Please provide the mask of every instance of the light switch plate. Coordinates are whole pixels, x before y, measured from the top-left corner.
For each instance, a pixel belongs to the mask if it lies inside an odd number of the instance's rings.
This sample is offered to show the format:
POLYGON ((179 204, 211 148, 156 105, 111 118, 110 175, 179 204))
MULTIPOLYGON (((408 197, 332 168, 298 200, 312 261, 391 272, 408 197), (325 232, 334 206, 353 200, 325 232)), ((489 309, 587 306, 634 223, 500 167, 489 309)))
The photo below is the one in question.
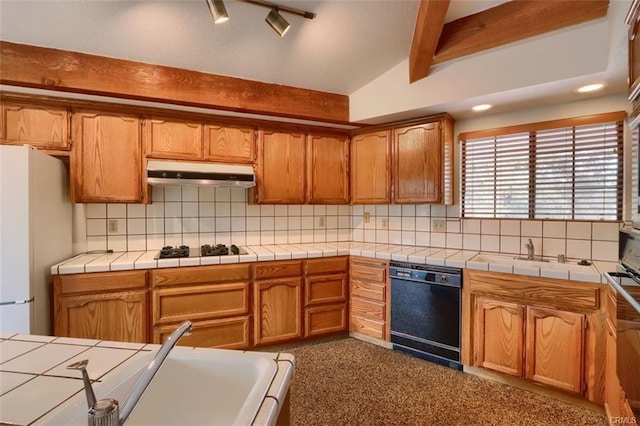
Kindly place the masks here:
POLYGON ((108 233, 110 234, 119 232, 118 231, 118 221, 116 220, 108 220, 108 233))
POLYGON ((366 223, 370 223, 370 213, 368 212, 364 212, 363 215, 363 222, 366 223))

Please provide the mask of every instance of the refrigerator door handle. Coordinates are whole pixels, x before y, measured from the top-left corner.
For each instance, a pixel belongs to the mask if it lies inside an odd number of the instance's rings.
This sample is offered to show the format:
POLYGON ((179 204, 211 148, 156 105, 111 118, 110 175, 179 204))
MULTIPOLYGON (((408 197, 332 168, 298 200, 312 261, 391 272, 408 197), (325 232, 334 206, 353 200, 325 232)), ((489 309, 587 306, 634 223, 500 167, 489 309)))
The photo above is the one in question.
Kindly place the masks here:
POLYGON ((30 303, 34 301, 34 298, 31 298, 27 300, 18 300, 14 301, 0 302, 0 306, 8 305, 21 304, 25 304, 30 303))

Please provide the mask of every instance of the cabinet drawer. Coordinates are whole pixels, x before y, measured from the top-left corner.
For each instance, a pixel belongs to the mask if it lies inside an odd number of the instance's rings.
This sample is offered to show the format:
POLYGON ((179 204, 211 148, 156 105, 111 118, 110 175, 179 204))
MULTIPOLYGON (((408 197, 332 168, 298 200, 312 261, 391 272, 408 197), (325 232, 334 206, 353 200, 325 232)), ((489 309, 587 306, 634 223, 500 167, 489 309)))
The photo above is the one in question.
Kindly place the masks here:
POLYGON ((281 261, 277 262, 268 262, 255 264, 255 278, 256 280, 268 278, 295 277, 299 277, 303 275, 302 262, 298 261, 291 262, 287 261, 281 261))
POLYGON ((385 335, 385 323, 380 321, 371 320, 360 317, 359 316, 351 315, 350 320, 350 331, 359 333, 382 340, 386 340, 385 335))
POLYGON ((85 293, 99 293, 107 291, 123 291, 137 289, 143 289, 147 287, 146 271, 127 271, 125 272, 115 272, 93 273, 66 275, 57 275, 54 280, 60 283, 62 294, 85 293))
POLYGON ((385 304, 381 303, 358 298, 351 298, 351 313, 356 315, 365 317, 376 320, 383 321, 386 319, 385 310, 385 304))
POLYGON ((346 312, 346 306, 343 302, 342 304, 328 305, 310 307, 305 309, 305 336, 312 336, 342 331, 346 331, 347 327, 346 312))
POLYGON ((348 267, 348 259, 347 255, 342 257, 323 258, 317 259, 313 259, 306 261, 306 266, 307 274, 320 274, 333 273, 346 272, 348 267))
POLYGON ((369 282, 373 282, 382 284, 386 283, 387 279, 387 270, 386 266, 377 265, 373 266, 369 264, 358 262, 352 262, 350 268, 350 272, 351 278, 359 279, 365 281, 369 282))
POLYGON ((354 297, 360 297, 377 301, 382 302, 386 302, 386 290, 384 285, 375 284, 367 283, 361 281, 355 280, 351 280, 351 295, 354 297))
POLYGON ((153 302, 152 307, 154 325, 187 320, 193 320, 217 317, 245 315, 249 313, 249 283, 230 283, 228 284, 220 284, 186 287, 154 289, 153 294, 153 302))
POLYGON ((306 279, 305 298, 305 305, 333 302, 342 302, 346 301, 346 274, 342 274, 338 275, 331 275, 310 277, 306 279))
MULTIPOLYGON (((200 347, 234 349, 244 349, 250 346, 249 335, 250 337, 249 327, 250 321, 248 316, 241 317, 204 321, 196 321, 192 322, 192 334, 188 336, 184 336, 179 340, 178 345, 200 347)), ((155 327, 153 333, 153 343, 159 344, 163 343, 179 324, 173 324, 155 327)))
POLYGON ((201 284, 209 284, 227 282, 250 281, 250 264, 235 264, 233 265, 219 265, 198 267, 178 268, 169 268, 155 269, 150 272, 150 279, 152 286, 184 285, 201 284))

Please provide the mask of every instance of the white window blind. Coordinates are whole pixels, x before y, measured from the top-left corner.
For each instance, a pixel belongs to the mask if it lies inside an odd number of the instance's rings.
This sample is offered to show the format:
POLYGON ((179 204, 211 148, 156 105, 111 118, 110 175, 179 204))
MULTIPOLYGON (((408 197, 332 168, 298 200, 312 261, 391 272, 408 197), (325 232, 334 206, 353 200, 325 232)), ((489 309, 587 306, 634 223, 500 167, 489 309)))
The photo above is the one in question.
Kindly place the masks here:
POLYGON ((526 131, 526 126, 518 126, 519 132, 502 134, 501 129, 497 129, 495 136, 467 137, 462 136, 462 202, 461 211, 463 217, 598 220, 622 220, 622 164, 623 124, 622 120, 554 128, 538 128, 545 126, 531 125, 533 130, 526 131))

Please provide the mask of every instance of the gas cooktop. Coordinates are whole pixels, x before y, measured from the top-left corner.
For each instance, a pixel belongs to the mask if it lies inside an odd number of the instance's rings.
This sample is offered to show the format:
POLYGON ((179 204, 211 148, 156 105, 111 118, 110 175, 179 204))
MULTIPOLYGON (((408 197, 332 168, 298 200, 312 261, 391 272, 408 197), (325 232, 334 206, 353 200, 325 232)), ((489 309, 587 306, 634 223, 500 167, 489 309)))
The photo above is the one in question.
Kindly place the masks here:
POLYGON ((193 248, 183 245, 176 247, 170 246, 166 246, 161 249, 155 259, 178 258, 216 256, 239 255, 247 254, 246 250, 234 245, 227 246, 223 244, 217 244, 213 245, 205 244, 198 249, 193 248))

